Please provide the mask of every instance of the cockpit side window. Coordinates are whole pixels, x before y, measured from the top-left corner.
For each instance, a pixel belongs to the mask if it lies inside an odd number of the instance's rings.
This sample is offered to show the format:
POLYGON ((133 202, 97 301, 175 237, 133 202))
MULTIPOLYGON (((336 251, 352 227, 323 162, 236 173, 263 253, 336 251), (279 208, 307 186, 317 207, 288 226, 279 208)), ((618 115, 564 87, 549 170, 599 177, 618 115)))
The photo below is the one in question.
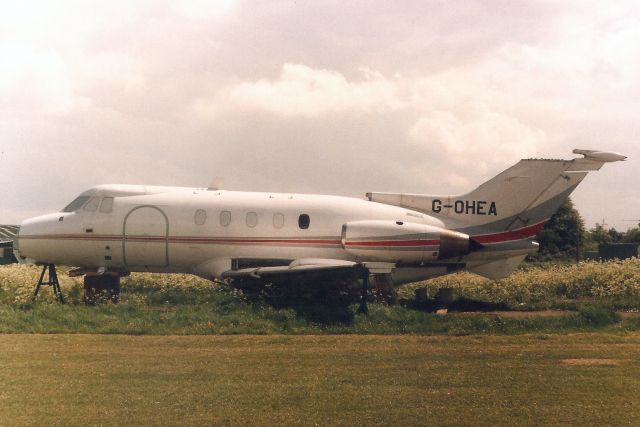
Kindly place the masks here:
POLYGON ((112 197, 104 197, 100 206, 100 212, 103 213, 111 213, 113 209, 114 198, 112 197))
POLYGON ((83 208, 85 211, 94 212, 97 210, 100 203, 101 198, 99 197, 91 197, 91 199, 85 204, 83 208))
POLYGON ((73 212, 81 208, 90 198, 90 196, 79 196, 63 209, 62 212, 73 212))

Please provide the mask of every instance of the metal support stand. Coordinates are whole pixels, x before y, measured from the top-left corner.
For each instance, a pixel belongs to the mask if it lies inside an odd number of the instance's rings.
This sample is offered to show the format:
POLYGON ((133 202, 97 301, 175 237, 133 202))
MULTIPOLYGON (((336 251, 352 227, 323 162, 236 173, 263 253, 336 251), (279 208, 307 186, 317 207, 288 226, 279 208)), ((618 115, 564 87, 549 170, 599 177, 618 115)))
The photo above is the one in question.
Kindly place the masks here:
POLYGON ((368 314, 367 296, 368 296, 369 275, 369 271, 365 268, 363 271, 362 278, 363 283, 362 288, 361 302, 359 307, 357 311, 358 314, 368 314))
POLYGON ((52 286, 53 290, 55 296, 57 301, 62 304, 64 303, 59 282, 58 279, 56 270, 55 265, 51 264, 46 264, 43 268, 38 282, 35 288, 33 299, 35 300, 39 293, 41 286, 52 286), (48 269, 48 279, 46 282, 44 279, 48 269))

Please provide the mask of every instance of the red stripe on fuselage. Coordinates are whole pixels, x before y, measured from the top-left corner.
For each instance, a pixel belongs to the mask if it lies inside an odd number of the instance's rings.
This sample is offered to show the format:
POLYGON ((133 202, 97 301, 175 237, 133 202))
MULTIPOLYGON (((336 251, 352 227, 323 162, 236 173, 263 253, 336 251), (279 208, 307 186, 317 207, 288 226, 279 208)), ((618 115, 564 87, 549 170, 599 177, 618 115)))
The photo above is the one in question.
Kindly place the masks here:
POLYGON ((544 221, 527 227, 498 233, 471 236, 472 239, 477 242, 482 244, 499 243, 527 239, 536 236, 544 227, 547 221, 544 221))
MULTIPOLYGON (((342 245, 341 239, 282 239, 254 238, 250 239, 234 238, 216 238, 185 236, 125 236, 125 241, 142 242, 158 242, 216 244, 285 244, 289 245, 293 244, 342 245)), ((499 243, 527 239, 537 235, 548 221, 544 221, 527 227, 503 232, 470 236, 475 241, 482 244, 499 243)), ((413 240, 390 240, 368 241, 347 241, 343 246, 380 247, 407 247, 436 246, 440 244, 440 240, 428 239, 415 239, 413 240)), ((20 239, 73 240, 96 241, 123 241, 123 235, 77 234, 59 234, 57 235, 33 235, 19 236, 20 239)))
POLYGON ((376 247, 407 247, 414 246, 418 247, 427 246, 438 246, 440 242, 439 240, 422 240, 419 239, 415 240, 398 240, 376 241, 349 241, 345 242, 344 246, 353 246, 376 247))
POLYGON ((121 235, 31 235, 19 237, 25 239, 37 240, 41 239, 52 240, 73 240, 96 241, 123 241, 121 240, 136 242, 157 242, 184 243, 223 244, 235 244, 240 243, 245 244, 250 243, 261 244, 259 243, 274 244, 308 244, 331 245, 340 245, 342 240, 330 239, 245 239, 234 238, 230 239, 180 236, 128 236, 124 237, 121 235))
POLYGON ((263 243, 276 244, 280 243, 291 244, 322 244, 341 245, 341 240, 319 239, 215 239, 192 237, 177 237, 170 237, 168 241, 175 243, 212 243, 225 244, 244 243, 242 244, 251 243, 256 243, 258 244, 263 243))

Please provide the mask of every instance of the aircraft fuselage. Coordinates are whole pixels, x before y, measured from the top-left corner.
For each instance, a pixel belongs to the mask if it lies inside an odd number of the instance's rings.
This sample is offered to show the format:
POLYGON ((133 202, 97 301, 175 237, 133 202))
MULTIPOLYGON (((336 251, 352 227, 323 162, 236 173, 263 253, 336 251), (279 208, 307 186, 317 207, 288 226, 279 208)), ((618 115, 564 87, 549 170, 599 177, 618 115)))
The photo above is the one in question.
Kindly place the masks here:
POLYGON ((216 267, 206 266, 213 261, 245 259, 268 260, 325 259, 352 261, 367 260, 402 261, 403 254, 417 251, 426 255, 410 258, 417 264, 438 260, 437 236, 431 241, 422 235, 391 242, 387 247, 381 240, 360 242, 364 252, 354 251, 345 240, 345 224, 356 223, 390 225, 402 231, 405 225, 417 225, 440 229, 445 227, 441 220, 409 209, 347 197, 293 194, 261 193, 192 189, 178 189, 163 193, 114 197, 110 209, 102 209, 103 199, 111 194, 108 186, 84 193, 95 200, 72 212, 60 212, 29 219, 22 224, 19 236, 19 252, 21 256, 43 263, 125 272, 135 271, 205 273, 216 277, 216 267))

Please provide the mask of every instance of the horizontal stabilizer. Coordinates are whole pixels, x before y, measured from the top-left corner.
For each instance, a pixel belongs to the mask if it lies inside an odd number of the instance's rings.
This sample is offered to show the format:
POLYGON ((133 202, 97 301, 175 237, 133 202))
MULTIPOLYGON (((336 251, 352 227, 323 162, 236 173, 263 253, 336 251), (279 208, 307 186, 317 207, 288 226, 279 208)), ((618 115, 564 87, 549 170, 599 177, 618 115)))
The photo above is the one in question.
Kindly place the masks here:
POLYGON ((607 162, 624 161, 627 157, 616 152, 609 152, 593 150, 578 149, 574 149, 573 152, 575 154, 580 154, 586 157, 584 159, 589 159, 595 161, 603 162, 607 162))

